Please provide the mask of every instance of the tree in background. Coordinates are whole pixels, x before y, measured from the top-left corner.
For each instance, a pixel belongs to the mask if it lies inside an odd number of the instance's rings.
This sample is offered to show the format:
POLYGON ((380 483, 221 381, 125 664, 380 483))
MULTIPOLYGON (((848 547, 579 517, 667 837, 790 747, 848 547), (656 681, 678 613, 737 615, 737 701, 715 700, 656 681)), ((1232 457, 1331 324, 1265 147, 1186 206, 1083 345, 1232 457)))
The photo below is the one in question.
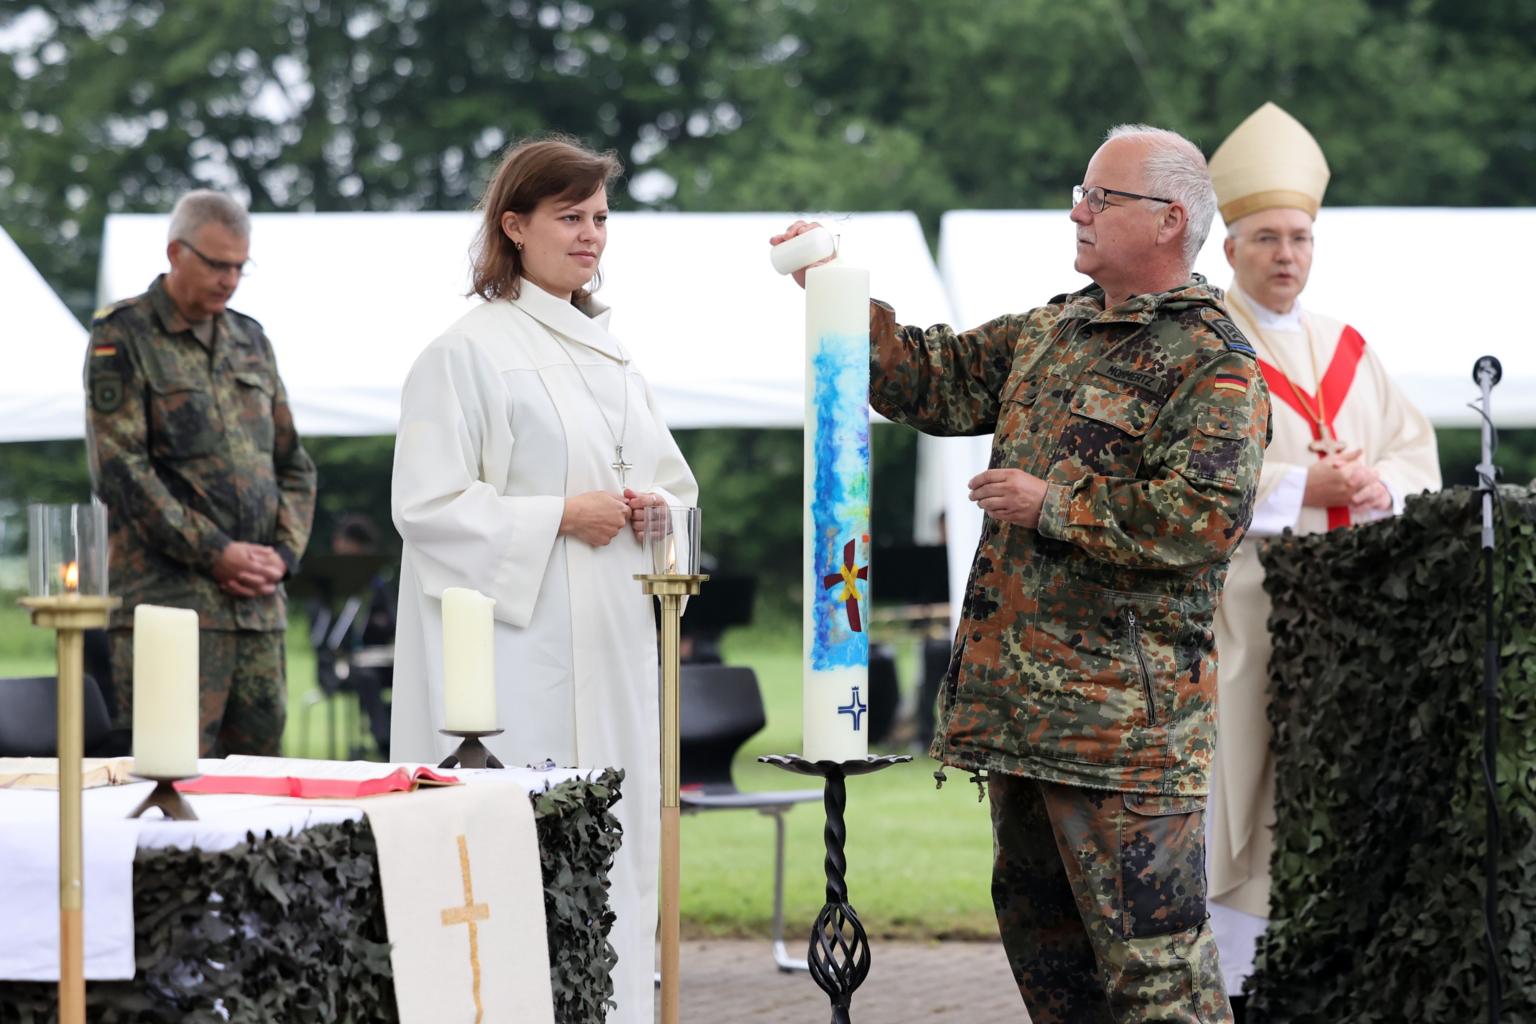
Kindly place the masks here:
POLYGON ((62 0, 44 7, 0 0, 0 156, 0 221, 78 313, 91 309, 101 225, 107 212, 165 210, 183 189, 206 184, 248 196, 253 210, 462 209, 473 203, 483 172, 509 140, 553 128, 619 151, 630 167, 630 203, 666 209, 916 209, 931 230, 944 209, 1061 206, 1107 125, 1152 120, 1212 145, 1265 99, 1274 99, 1306 122, 1330 156, 1332 205, 1526 205, 1536 200, 1536 5, 1513 0, 1460 4, 1418 0, 1088 0, 1064 5, 1053 0, 458 0, 255 0, 235 6, 208 0, 62 0))
MULTIPOLYGON (((940 0, 251 0, 238 6, 207 0, 59 0, 44 7, 22 0, 0 0, 0 223, 82 318, 93 308, 102 222, 109 211, 164 211, 188 187, 222 187, 248 199, 254 211, 467 209, 501 148, 524 134, 560 129, 619 152, 629 166, 628 191, 614 205, 686 210, 917 210, 932 234, 945 209, 1061 207, 1109 124, 1151 120, 1211 146, 1265 99, 1275 99, 1306 123, 1330 155, 1330 205, 1528 205, 1536 199, 1536 4, 1513 0, 1458 4, 1425 0, 940 0)), ((679 438, 712 498, 707 530, 716 554, 793 592, 798 565, 800 435, 792 432, 681 432, 679 438), (797 511, 766 518, 765 506, 797 511)), ((322 471, 319 529, 343 511, 387 509, 389 439, 310 439, 322 471)), ((84 460, 76 445, 0 445, 0 493, 23 499, 80 497, 84 460)), ((875 440, 876 487, 900 494, 911 472, 910 433, 884 427, 875 440)), ((1441 431, 1446 483, 1465 481, 1476 456, 1476 432, 1441 431)), ((1507 433, 1499 461, 1513 482, 1536 476, 1536 435, 1507 433)), ((902 524, 876 521, 897 540, 902 524)), ((905 501, 875 504, 895 516, 905 501)))
POLYGON ((485 170, 509 141, 529 133, 558 129, 631 157, 646 130, 667 135, 657 124, 682 125, 700 92, 694 56, 711 41, 716 5, 677 0, 594 0, 590 3, 477 2, 252 0, 248 2, 97 0, 40 6, 0 3, 0 35, 13 58, 0 64, 0 222, 77 312, 92 308, 101 226, 108 211, 166 211, 181 192, 197 186, 222 187, 248 199, 253 211, 467 209, 477 197, 485 170))
POLYGON ((706 52, 704 82, 719 83, 732 113, 709 131, 674 140, 657 159, 679 182, 670 204, 680 209, 915 209, 932 229, 944 209, 1064 207, 1088 157, 1113 123, 1146 121, 1174 128, 1211 148, 1265 99, 1274 99, 1309 125, 1333 165, 1330 205, 1525 205, 1536 201, 1536 179, 1527 173, 1536 149, 1536 7, 1510 0, 1457 5, 1419 0, 1088 0, 1064 5, 1053 0, 897 0, 787 3, 758 0, 723 28, 729 35, 706 52))

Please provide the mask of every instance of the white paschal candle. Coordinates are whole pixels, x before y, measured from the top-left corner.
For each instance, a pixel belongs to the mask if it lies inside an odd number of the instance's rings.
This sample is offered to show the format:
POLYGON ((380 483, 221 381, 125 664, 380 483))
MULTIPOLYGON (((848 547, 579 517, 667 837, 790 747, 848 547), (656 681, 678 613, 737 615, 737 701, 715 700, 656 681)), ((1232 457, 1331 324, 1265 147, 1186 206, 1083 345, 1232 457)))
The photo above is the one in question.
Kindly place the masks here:
POLYGON ((490 732, 497 729, 494 677, 493 639, 494 626, 492 611, 495 600, 469 588, 446 588, 442 594, 444 724, 448 730, 467 732, 490 732))
POLYGON ((870 509, 868 271, 832 263, 809 269, 806 276, 806 417, 805 440, 803 755, 810 760, 845 761, 868 756, 868 660, 870 509))
POLYGON ((200 732, 199 652, 198 616, 195 610, 141 604, 134 609, 132 703, 134 773, 146 777, 180 778, 197 775, 201 741, 200 732))

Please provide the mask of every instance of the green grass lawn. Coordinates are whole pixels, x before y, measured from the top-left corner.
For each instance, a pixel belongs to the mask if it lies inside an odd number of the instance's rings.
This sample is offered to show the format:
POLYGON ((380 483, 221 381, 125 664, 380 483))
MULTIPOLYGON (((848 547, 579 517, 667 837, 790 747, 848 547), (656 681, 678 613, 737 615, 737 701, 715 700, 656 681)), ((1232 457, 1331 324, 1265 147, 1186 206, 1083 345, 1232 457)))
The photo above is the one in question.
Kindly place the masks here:
MULTIPOLYGON (((914 938, 995 938, 988 888, 991 847, 987 810, 963 775, 953 772, 943 791, 934 791, 933 763, 921 755, 912 762, 848 781, 847 848, 849 896, 871 936, 914 938)), ((691 935, 763 937, 770 933, 773 855, 773 821, 751 811, 720 811, 684 816, 682 823, 682 910, 685 933, 691 935)), ((763 626, 728 634, 724 650, 727 663, 751 666, 758 675, 767 711, 767 727, 743 747, 735 766, 737 784, 746 791, 815 788, 812 779, 755 762, 758 754, 799 753, 801 666, 799 629, 763 626)), ((786 927, 793 948, 800 945, 824 899, 822 807, 808 802, 787 814, 786 927)), ((302 616, 295 616, 288 635, 289 715, 283 750, 290 756, 326 757, 326 706, 316 704, 305 729, 302 712, 315 688, 314 661, 302 616)), ((32 626, 11 595, 0 599, 0 677, 54 672, 53 636, 32 626)), ((343 733, 355 719, 355 701, 338 718, 338 757, 349 744, 343 733)))

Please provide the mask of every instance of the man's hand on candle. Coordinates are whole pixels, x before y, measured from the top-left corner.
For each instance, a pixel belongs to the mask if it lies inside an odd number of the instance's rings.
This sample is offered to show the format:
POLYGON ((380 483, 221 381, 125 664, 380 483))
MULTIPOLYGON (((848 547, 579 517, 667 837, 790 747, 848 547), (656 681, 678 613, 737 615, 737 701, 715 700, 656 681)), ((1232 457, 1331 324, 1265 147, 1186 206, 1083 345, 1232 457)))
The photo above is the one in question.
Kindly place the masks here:
POLYGON ((594 547, 606 546, 631 518, 631 506, 622 498, 609 492, 593 491, 565 499, 564 508, 558 531, 561 536, 570 535, 594 547))
POLYGON ((212 575, 223 591, 239 597, 251 597, 271 595, 286 572, 286 566, 274 550, 267 546, 235 541, 226 546, 216 559, 212 567, 212 575))
POLYGON ((637 492, 627 487, 623 492, 623 496, 629 508, 631 527, 637 539, 643 539, 647 524, 646 508, 665 507, 666 502, 664 498, 652 492, 637 492))
POLYGON ((1017 469, 991 469, 978 474, 969 481, 969 498, 989 517, 1029 528, 1037 528, 1046 489, 1045 481, 1033 475, 1017 469))
MULTIPOLYGON (((771 246, 777 245, 822 226, 819 222, 798 220, 793 223, 782 233, 773 236, 768 240, 771 246)), ((805 275, 810 266, 817 266, 831 261, 834 257, 828 257, 792 273, 793 280, 803 289, 805 285, 805 275)))

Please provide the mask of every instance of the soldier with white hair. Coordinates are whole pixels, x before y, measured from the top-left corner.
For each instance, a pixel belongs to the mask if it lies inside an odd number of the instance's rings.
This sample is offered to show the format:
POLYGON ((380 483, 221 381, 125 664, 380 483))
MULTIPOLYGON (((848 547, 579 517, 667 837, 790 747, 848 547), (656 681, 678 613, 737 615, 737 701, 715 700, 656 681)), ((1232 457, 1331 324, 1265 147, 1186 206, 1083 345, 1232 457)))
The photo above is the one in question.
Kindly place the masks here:
MULTIPOLYGON (((1181 135, 1142 124, 1112 129, 1074 189, 1075 265, 1094 285, 971 329, 901 326, 889 304, 870 304, 870 402, 884 416, 934 435, 992 435, 991 467, 970 481, 970 497, 986 515, 939 704, 939 725, 930 756, 985 783, 994 841, 991 891, 1001 937, 1025 1006, 1034 1024, 1100 1024, 1147 1020, 1209 1024, 1231 1020, 1205 907, 1204 812, 1215 729, 1216 663, 1209 625, 1230 557, 1248 523, 1269 421, 1269 401, 1250 346, 1222 309, 1219 292, 1190 271, 1214 215, 1215 202, 1203 154, 1181 135)), ((801 221, 770 241, 778 243, 810 228, 801 221)))

